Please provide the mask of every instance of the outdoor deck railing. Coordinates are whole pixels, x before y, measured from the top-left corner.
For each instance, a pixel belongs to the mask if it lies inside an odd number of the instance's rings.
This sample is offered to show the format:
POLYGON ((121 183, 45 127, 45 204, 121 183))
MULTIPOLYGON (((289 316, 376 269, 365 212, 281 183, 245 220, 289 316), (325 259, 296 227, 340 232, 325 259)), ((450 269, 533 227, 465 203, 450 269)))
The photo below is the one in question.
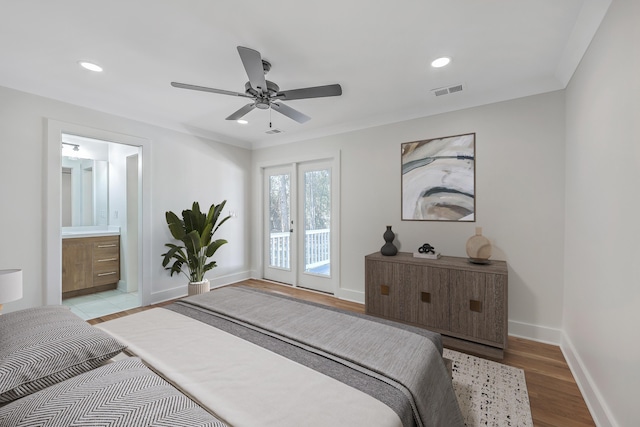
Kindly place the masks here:
MULTIPOLYGON (((308 270, 330 263, 330 229, 320 229, 318 230, 307 230, 305 233, 304 251, 305 259, 305 269, 308 270)), ((290 232, 272 232, 270 235, 270 267, 290 269, 289 261, 290 259, 290 232)))

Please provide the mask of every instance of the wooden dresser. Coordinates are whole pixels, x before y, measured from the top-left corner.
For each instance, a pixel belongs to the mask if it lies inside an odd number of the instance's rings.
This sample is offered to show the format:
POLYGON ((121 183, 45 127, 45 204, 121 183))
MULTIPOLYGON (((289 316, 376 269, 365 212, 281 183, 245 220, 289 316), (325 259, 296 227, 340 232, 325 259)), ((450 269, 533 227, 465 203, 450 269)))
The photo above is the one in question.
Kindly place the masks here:
POLYGON ((426 328, 442 334, 443 342, 447 347, 480 354, 495 358, 502 358, 507 345, 508 323, 508 276, 506 261, 492 261, 486 265, 472 264, 465 258, 443 256, 436 260, 415 257, 410 253, 401 252, 394 256, 383 256, 379 252, 365 256, 365 311, 369 314, 426 328))
POLYGON ((63 297, 69 297, 107 290, 116 288, 120 277, 120 236, 113 236, 68 238, 62 240, 62 287, 63 297))

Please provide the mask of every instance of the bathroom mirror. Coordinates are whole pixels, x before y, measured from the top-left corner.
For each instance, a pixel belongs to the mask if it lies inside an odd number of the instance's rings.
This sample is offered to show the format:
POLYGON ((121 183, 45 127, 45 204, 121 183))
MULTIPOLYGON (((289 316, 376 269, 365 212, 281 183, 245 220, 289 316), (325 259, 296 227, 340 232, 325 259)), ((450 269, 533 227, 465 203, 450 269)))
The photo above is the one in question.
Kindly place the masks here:
POLYGON ((62 156, 62 227, 91 226, 108 226, 108 162, 103 160, 84 159, 62 156))

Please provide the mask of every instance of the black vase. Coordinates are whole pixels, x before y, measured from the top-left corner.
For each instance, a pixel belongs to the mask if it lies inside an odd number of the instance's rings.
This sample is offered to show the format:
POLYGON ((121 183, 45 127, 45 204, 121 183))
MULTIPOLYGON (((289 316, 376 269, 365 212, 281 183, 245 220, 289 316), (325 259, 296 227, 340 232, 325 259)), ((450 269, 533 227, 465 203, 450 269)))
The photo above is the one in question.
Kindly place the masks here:
POLYGON ((391 230, 391 226, 387 226, 387 230, 384 232, 383 237, 386 243, 382 246, 381 250, 381 254, 387 256, 393 256, 397 254, 398 250, 393 243, 395 236, 394 232, 391 230))

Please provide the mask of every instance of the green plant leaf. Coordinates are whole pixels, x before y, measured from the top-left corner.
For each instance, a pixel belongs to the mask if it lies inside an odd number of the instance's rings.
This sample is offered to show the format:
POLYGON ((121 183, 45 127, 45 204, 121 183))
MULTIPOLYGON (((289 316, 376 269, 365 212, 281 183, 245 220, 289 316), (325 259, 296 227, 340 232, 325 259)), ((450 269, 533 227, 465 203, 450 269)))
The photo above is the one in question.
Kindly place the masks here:
POLYGON ((212 207, 214 211, 212 217, 211 223, 215 225, 217 222, 226 204, 226 200, 224 200, 218 205, 212 205, 212 207))
POLYGON ((183 222, 184 224, 184 229, 185 235, 194 230, 194 224, 192 211, 187 209, 182 211, 183 222))
POLYGON ((228 216, 226 217, 219 223, 215 229, 212 234, 216 234, 215 233, 221 225, 225 223, 227 220, 231 218, 231 216, 228 216))
POLYGON ((170 276, 173 276, 174 273, 178 273, 182 272, 182 265, 183 263, 177 260, 176 260, 170 269, 170 276))
POLYGON ((212 269, 217 266, 216 262, 214 261, 212 261, 204 266, 204 272, 208 271, 212 269))
POLYGON ((202 247, 203 246, 207 246, 211 242, 212 234, 213 236, 212 230, 213 224, 209 223, 207 223, 204 228, 201 234, 202 247))
POLYGON ((213 256, 218 249, 218 248, 224 244, 228 243, 227 240, 223 239, 217 239, 209 244, 206 251, 206 256, 209 257, 213 256))
POLYGON ((184 226, 183 222, 179 219, 175 213, 168 211, 165 215, 168 226, 172 235, 175 239, 182 240, 185 234, 184 230, 184 226))
POLYGON ((207 220, 206 218, 207 223, 215 224, 214 217, 216 207, 215 203, 211 205, 207 214, 207 220))
POLYGON ((201 249, 202 249, 202 245, 199 233, 195 230, 193 230, 187 234, 184 239, 185 247, 187 251, 187 255, 190 261, 192 257, 198 256, 201 249))
POLYGON ((187 260, 182 250, 183 248, 179 246, 172 244, 167 244, 165 245, 171 249, 164 254, 162 254, 163 258, 162 265, 165 268, 172 258, 176 258, 178 260, 183 262, 187 260))
POLYGON ((206 217, 201 211, 198 203, 194 202, 192 207, 193 225, 193 229, 198 231, 201 235, 206 223, 206 217))

